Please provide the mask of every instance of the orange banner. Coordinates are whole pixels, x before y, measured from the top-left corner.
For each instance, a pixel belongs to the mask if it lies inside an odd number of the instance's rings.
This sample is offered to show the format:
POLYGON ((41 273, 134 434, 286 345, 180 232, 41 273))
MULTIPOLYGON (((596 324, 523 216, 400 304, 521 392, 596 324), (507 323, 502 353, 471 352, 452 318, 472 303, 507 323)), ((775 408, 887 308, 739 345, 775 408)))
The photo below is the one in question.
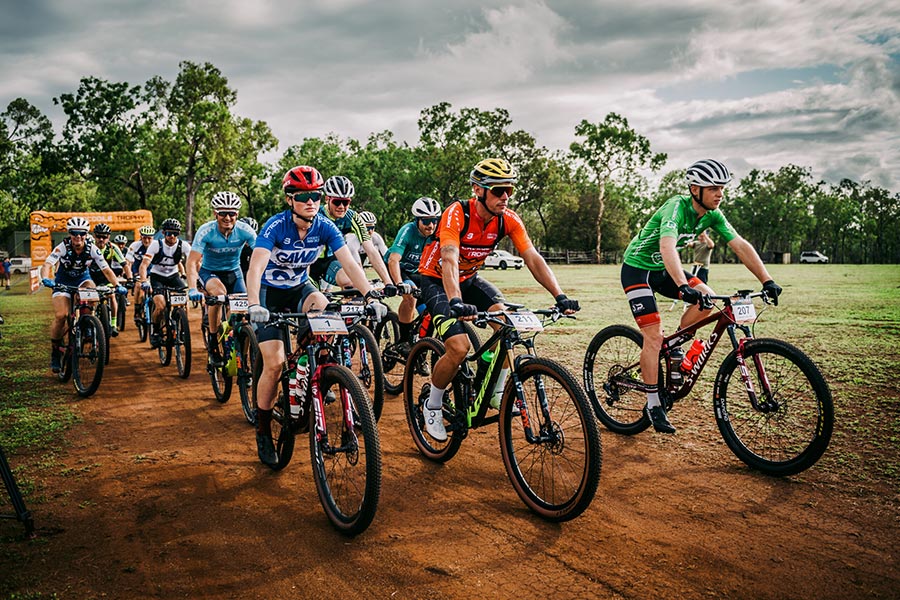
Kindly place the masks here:
POLYGON ((146 210, 100 213, 33 211, 30 216, 31 234, 30 250, 31 249, 32 266, 41 266, 53 249, 52 232, 61 231, 66 231, 66 221, 73 216, 81 216, 88 220, 92 227, 99 223, 106 223, 114 233, 131 232, 134 240, 139 239, 139 228, 146 225, 153 225, 152 211, 146 210))

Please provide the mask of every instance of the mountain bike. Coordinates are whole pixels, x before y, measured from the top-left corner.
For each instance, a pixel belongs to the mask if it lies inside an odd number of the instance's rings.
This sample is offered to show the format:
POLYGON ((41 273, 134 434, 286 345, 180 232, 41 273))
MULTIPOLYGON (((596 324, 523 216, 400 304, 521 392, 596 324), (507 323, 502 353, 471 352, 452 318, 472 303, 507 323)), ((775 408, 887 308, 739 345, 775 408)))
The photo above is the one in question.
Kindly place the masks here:
MULTIPOLYGON (((392 396, 402 394, 405 372, 406 360, 413 344, 425 337, 431 337, 433 333, 433 325, 431 321, 431 315, 423 305, 418 308, 416 317, 411 326, 409 339, 400 339, 399 315, 391 309, 383 320, 375 328, 375 337, 379 347, 384 375, 384 391, 392 396)), ((469 321, 463 321, 462 324, 470 341, 470 345, 473 350, 481 345, 481 340, 474 326, 469 321)), ((417 298, 419 290, 417 289, 412 292, 417 298)))
MULTIPOLYGON (((165 286, 155 286, 152 291, 144 296, 151 296, 148 301, 152 301, 152 295, 163 295, 165 302, 164 315, 160 332, 160 344, 157 348, 160 363, 164 366, 169 365, 174 352, 176 365, 180 378, 189 378, 191 367, 191 341, 189 324, 187 312, 187 299, 186 288, 172 288, 165 286)), ((150 323, 152 333, 158 326, 154 323, 150 323)))
POLYGON ((344 365, 357 375, 371 400, 374 416, 377 422, 382 414, 384 399, 384 375, 379 346, 372 331, 378 324, 366 309, 365 299, 361 293, 354 289, 326 293, 330 301, 338 303, 340 315, 344 320, 349 333, 341 339, 341 354, 344 365))
MULTIPOLYGON (((272 469, 282 470, 292 458, 296 434, 309 433, 311 463, 318 496, 327 516, 335 528, 346 535, 355 535, 365 530, 374 518, 380 494, 381 482, 381 450, 377 428, 369 400, 356 375, 341 363, 340 336, 346 336, 348 332, 341 315, 336 312, 305 313, 273 313, 271 322, 282 329, 287 358, 283 366, 272 417, 272 433, 279 462, 272 469), (297 366, 305 357, 307 377, 297 380, 297 366), (291 339, 296 339, 296 350, 291 350, 291 339)), ((262 360, 257 360, 254 366, 254 382, 258 381, 262 368, 262 360)), ((253 390, 255 404, 257 390, 255 384, 253 390)), ((329 305, 329 312, 340 307, 329 305)))
MULTIPOLYGON (((834 412, 831 393, 823 376, 811 359, 793 345, 777 339, 753 337, 748 323, 756 323, 757 315, 752 299, 761 297, 767 304, 769 300, 765 293, 742 290, 731 296, 704 295, 703 308, 716 308, 709 316, 664 338, 659 361, 659 394, 664 407, 668 412, 676 402, 688 396, 715 348, 727 333, 732 348, 719 367, 714 386, 713 411, 719 431, 731 451, 747 465, 769 475, 782 476, 799 473, 816 463, 826 450, 833 430, 834 412), (688 370, 679 370, 677 365, 668 364, 670 352, 692 338, 701 327, 712 323, 716 326, 688 370)), ((613 432, 631 435, 645 430, 651 423, 644 412, 647 388, 641 377, 639 358, 643 339, 640 332, 630 326, 612 325, 597 333, 588 347, 583 366, 585 388, 600 421, 613 432)))
POLYGON ((134 311, 134 321, 139 337, 139 342, 147 342, 151 326, 152 304, 151 297, 149 293, 143 293, 141 302, 135 304, 134 311))
POLYGON ((95 313, 103 328, 105 343, 104 364, 108 365, 110 360, 111 320, 111 305, 109 298, 115 292, 109 286, 103 285, 97 285, 96 289, 99 295, 99 300, 95 308, 95 313))
POLYGON ((492 323, 499 328, 462 364, 444 398, 443 413, 448 439, 440 443, 425 432, 423 408, 430 394, 431 369, 445 351, 444 344, 436 338, 425 337, 413 346, 407 359, 404 386, 404 403, 407 423, 416 447, 427 459, 445 463, 456 454, 470 430, 499 422, 499 438, 502 460, 515 491, 528 508, 546 520, 557 522, 573 519, 587 509, 594 497, 599 482, 602 458, 600 434, 590 405, 575 377, 561 363, 535 355, 534 338, 545 326, 564 316, 557 309, 526 311, 523 306, 507 303, 508 311, 479 312, 474 323, 482 328, 492 323), (504 388, 498 413, 488 415, 489 403, 501 369, 509 358, 513 366, 504 388), (487 351, 496 349, 489 361, 484 358, 487 351), (475 372, 469 365, 478 362, 475 372))
POLYGON ((133 280, 129 280, 119 276, 119 284, 126 288, 126 293, 118 295, 117 300, 117 326, 119 331, 122 332, 126 330, 126 321, 128 298, 127 290, 130 290, 133 286, 133 280))
POLYGON ((62 352, 61 369, 58 375, 60 381, 65 382, 72 378, 77 394, 81 397, 88 397, 95 393, 100 385, 104 369, 106 350, 103 328, 97 317, 93 315, 93 308, 91 303, 99 301, 100 295, 95 288, 82 288, 57 284, 53 290, 69 293, 69 308, 64 335, 67 339, 65 345, 58 349, 62 352))
POLYGON ((210 377, 213 391, 217 400, 222 403, 229 401, 232 390, 234 377, 236 376, 243 410, 246 418, 252 424, 256 424, 256 411, 252 401, 253 365, 259 353, 258 342, 247 315, 247 293, 238 293, 218 296, 206 296, 204 307, 220 305, 221 326, 213 332, 206 331, 208 354, 207 371, 210 377))

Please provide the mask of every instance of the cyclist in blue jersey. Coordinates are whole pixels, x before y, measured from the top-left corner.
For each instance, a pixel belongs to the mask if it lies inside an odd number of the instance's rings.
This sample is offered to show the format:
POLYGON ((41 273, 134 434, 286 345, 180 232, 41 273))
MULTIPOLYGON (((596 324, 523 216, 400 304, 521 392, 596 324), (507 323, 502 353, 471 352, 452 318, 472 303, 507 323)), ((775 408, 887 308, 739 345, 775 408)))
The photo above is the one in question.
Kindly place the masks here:
MULTIPOLYGON (((685 173, 690 195, 675 195, 662 205, 626 248, 621 274, 621 282, 634 317, 643 336, 640 364, 644 382, 650 389, 645 410, 655 430, 662 433, 675 433, 659 398, 658 383, 659 355, 664 335, 654 292, 670 298, 679 298, 692 306, 683 313, 680 327, 686 327, 706 316, 699 305, 703 295, 713 291, 697 277, 684 270, 677 250, 708 228, 720 235, 741 261, 762 284, 763 289, 776 303, 782 288, 774 282, 753 246, 738 234, 719 210, 723 197, 723 189, 733 178, 723 163, 712 159, 705 159, 692 164, 685 173)), ((683 355, 679 348, 670 352, 671 362, 677 362, 683 355)))
MULTIPOLYGON (((385 295, 392 296, 397 293, 380 253, 373 243, 365 222, 359 214, 349 207, 355 192, 352 182, 345 176, 332 176, 325 181, 323 189, 325 201, 319 210, 322 215, 333 222, 344 236, 353 233, 365 251, 373 268, 385 284, 385 295)), ((347 288, 352 283, 332 251, 326 250, 310 268, 310 274, 316 284, 323 279, 329 284, 347 288)))
MULTIPOLYGON (((242 203, 241 199, 233 192, 221 191, 215 194, 211 200, 211 206, 216 219, 206 223, 199 228, 191 244, 191 250, 186 267, 189 290, 189 298, 193 301, 199 301, 203 295, 197 290, 198 280, 208 294, 213 296, 246 292, 244 277, 240 269, 241 250, 247 244, 253 245, 256 240, 256 233, 246 224, 237 220, 242 203)), ((209 323, 215 328, 220 321, 219 305, 208 306, 209 323)))
POLYGON ((341 233, 331 220, 319 213, 319 206, 323 196, 324 181, 319 171, 312 167, 303 165, 292 168, 284 176, 282 186, 289 209, 272 216, 262 227, 256 241, 248 272, 248 310, 251 321, 258 324, 257 336, 263 367, 257 385, 257 424, 256 439, 259 458, 266 465, 277 466, 277 456, 272 439, 271 422, 277 382, 285 359, 284 341, 279 327, 265 325, 270 320, 270 312, 304 312, 323 309, 327 306, 327 298, 310 282, 308 268, 324 250, 331 252, 346 272, 351 282, 375 308, 376 318, 380 320, 386 315, 387 307, 377 301, 383 295, 372 288, 363 270, 353 259, 341 233))
MULTIPOLYGON (((417 271, 423 250, 430 237, 434 234, 442 212, 438 201, 428 197, 421 197, 412 204, 411 212, 415 220, 402 226, 398 232, 392 245, 385 255, 389 272, 393 280, 411 286, 420 287, 420 277, 417 271)), ((408 292, 412 290, 401 289, 402 297, 397 313, 399 320, 399 336, 402 344, 408 344, 415 315, 416 304, 414 296, 408 292)), ((406 350, 406 346, 402 346, 401 351, 406 350)))
MULTIPOLYGON (((41 268, 42 283, 45 287, 53 288, 57 283, 71 287, 96 287, 90 276, 89 268, 93 264, 97 264, 109 282, 119 293, 124 294, 126 289, 119 285, 116 277, 98 248, 86 240, 90 225, 86 218, 75 216, 67 220, 67 231, 69 236, 53 249, 41 268), (55 267, 55 279, 50 276, 55 267)), ((51 368, 55 373, 61 371, 62 339, 65 332, 66 322, 69 312, 69 293, 64 291, 54 291, 52 295, 52 303, 54 311, 54 320, 51 326, 51 368)))

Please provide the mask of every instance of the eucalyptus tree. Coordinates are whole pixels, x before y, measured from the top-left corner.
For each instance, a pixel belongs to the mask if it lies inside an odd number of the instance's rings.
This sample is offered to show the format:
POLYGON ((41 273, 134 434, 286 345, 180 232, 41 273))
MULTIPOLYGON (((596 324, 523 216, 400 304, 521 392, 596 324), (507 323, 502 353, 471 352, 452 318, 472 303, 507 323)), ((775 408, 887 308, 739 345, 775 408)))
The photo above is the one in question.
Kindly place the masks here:
POLYGON ((4 111, 0 113, 0 232, 7 232, 17 226, 22 227, 27 223, 30 212, 43 206, 51 189, 47 178, 53 171, 52 149, 53 130, 50 121, 43 113, 24 98, 17 98, 9 103, 4 111))

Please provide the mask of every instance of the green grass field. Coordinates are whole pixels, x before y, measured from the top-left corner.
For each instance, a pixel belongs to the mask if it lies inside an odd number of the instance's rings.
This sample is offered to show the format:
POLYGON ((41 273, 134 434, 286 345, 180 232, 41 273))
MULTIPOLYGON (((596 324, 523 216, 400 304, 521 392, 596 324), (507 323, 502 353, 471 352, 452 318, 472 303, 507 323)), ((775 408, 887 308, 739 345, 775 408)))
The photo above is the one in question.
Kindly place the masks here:
MULTIPOLYGON (((831 446, 816 469, 830 471, 834 485, 854 483, 863 488, 900 490, 900 383, 893 376, 900 371, 900 267, 893 265, 867 266, 843 265, 772 265, 769 271, 784 288, 780 306, 763 309, 754 335, 786 339, 801 348, 818 364, 830 385, 835 400, 836 424, 831 446)), ((78 424, 78 409, 71 383, 62 385, 52 379, 48 367, 49 294, 44 290, 34 296, 26 294, 24 282, 15 282, 14 291, 0 294, 0 312, 6 319, 0 342, 0 442, 9 454, 27 458, 16 472, 27 495, 30 469, 46 466, 56 450, 66 443, 60 432, 78 424)), ((582 310, 577 320, 564 320, 550 327, 538 337, 538 351, 563 361, 580 379, 582 356, 594 333, 613 323, 634 324, 619 283, 619 266, 557 266, 553 267, 566 293, 581 302, 582 310)), ((509 300, 537 308, 552 305, 552 298, 524 271, 487 271, 483 274, 502 289, 509 300)), ((760 286, 741 265, 712 265, 710 282, 719 293, 760 286)), ((695 389, 705 406, 711 406, 711 383, 724 352, 721 346, 703 376, 706 384, 695 389)), ((659 298, 665 329, 672 332, 678 322, 681 305, 670 311, 671 300, 659 298)), ((0 493, 0 506, 8 500, 0 493)))

